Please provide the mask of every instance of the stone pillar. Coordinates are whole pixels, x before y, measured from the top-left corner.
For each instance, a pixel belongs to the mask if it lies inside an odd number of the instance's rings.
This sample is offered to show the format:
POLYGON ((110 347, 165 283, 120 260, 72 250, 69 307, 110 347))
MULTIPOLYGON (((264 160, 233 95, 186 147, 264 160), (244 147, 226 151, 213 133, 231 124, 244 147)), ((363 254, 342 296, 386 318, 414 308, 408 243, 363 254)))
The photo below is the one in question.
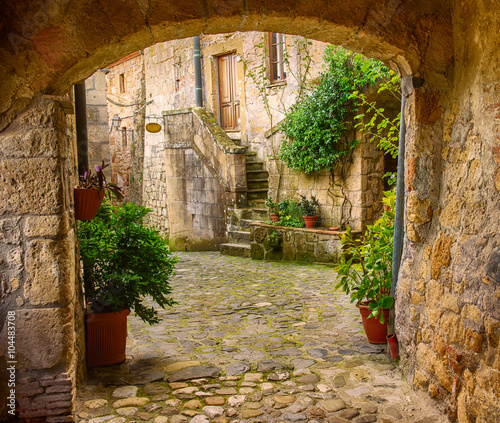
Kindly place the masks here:
MULTIPOLYGON (((15 395, 17 418, 46 418, 47 422, 72 421, 77 363, 76 345, 83 340, 83 321, 80 308, 76 306, 77 290, 73 204, 73 181, 76 170, 76 144, 73 134, 66 133, 67 123, 72 123, 74 117, 65 115, 65 111, 73 111, 69 98, 38 98, 0 134, 0 288, 0 398, 15 395), (9 372, 12 365, 16 373, 9 372), (10 316, 11 326, 6 320, 10 316)), ((0 403, 0 419, 10 415, 3 399, 0 403)))

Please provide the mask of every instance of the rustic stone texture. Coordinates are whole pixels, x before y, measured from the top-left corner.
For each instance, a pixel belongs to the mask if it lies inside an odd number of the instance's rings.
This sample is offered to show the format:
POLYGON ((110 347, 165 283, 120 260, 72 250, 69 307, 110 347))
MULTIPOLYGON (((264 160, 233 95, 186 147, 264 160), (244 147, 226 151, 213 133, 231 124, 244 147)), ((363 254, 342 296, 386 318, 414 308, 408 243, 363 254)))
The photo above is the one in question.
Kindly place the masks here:
POLYGON ((435 279, 437 279, 441 273, 441 266, 449 266, 451 258, 451 254, 450 252, 452 244, 454 240, 453 236, 447 237, 441 234, 434 244, 432 251, 431 262, 431 276, 435 279))

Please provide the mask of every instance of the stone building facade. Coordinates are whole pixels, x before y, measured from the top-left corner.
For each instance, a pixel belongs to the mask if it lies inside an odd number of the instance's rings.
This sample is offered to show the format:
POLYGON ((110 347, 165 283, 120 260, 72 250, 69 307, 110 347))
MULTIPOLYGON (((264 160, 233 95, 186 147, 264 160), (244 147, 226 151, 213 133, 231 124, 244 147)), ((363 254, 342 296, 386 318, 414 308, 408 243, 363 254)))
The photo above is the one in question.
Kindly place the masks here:
MULTIPOLYGON (((309 40, 303 37, 286 35, 283 39, 286 61, 282 80, 270 83, 269 33, 256 32, 226 34, 201 36, 203 105, 221 126, 221 78, 221 58, 235 56, 236 60, 232 71, 238 100, 238 128, 224 131, 235 144, 246 147, 247 152, 253 152, 269 172, 269 196, 276 201, 287 199, 300 200, 300 195, 314 195, 320 202, 320 225, 324 227, 349 225, 359 231, 372 222, 380 214, 384 169, 383 153, 359 133, 353 135, 362 141, 353 154, 353 161, 335 172, 314 172, 308 175, 288 169, 276 157, 284 137, 276 128, 301 91, 307 93, 311 82, 326 68, 322 58, 327 44, 309 40)), ((185 184, 178 185, 182 174, 190 185, 192 168, 180 169, 178 163, 172 165, 167 139, 175 129, 168 123, 175 113, 194 106, 195 90, 192 38, 156 44, 107 67, 108 94, 114 101, 108 105, 108 124, 112 128, 114 116, 130 116, 120 120, 122 128, 111 130, 111 144, 113 181, 128 188, 129 179, 142 183, 143 203, 154 211, 149 217, 150 223, 171 239, 173 248, 179 245, 215 248, 224 239, 229 209, 233 204, 220 204, 209 199, 184 198, 185 184), (130 148, 125 145, 127 132, 124 125, 134 120, 134 137, 140 137, 139 122, 164 121, 161 133, 144 133, 144 169, 130 168, 130 148), (218 210, 218 229, 205 231, 206 225, 197 225, 205 218, 199 214, 203 204, 218 210), (169 210, 168 191, 185 202, 185 207, 169 210), (135 105, 135 110, 117 107, 118 101, 135 105), (175 180, 166 177, 173 166, 178 172, 175 180), (199 243, 193 236, 195 235, 204 239, 199 243), (211 234, 216 234, 214 240, 210 241, 211 234)), ((393 109, 399 113, 398 100, 384 103, 386 110, 393 109)), ((197 163, 206 173, 208 169, 201 158, 197 163)))
MULTIPOLYGON (((6 315, 16 313, 16 392, 20 417, 40 417, 52 422, 71 421, 75 385, 81 368, 83 322, 75 233, 72 187, 76 180, 75 139, 71 121, 71 100, 65 97, 73 85, 124 56, 160 41, 190 37, 195 35, 241 30, 284 31, 335 44, 384 60, 401 73, 406 101, 406 141, 405 235, 402 262, 396 300, 396 326, 403 369, 407 377, 436 400, 436 405, 446 409, 452 421, 484 423, 499 420, 500 340, 499 206, 500 198, 499 116, 500 90, 500 24, 497 1, 485 2, 473 0, 421 2, 294 2, 241 2, 185 0, 165 6, 165 2, 151 0, 146 8, 142 3, 115 1, 103 3, 106 13, 95 13, 95 4, 76 0, 68 7, 29 0, 21 3, 8 0, 2 4, 0 60, 4 65, 0 70, 0 223, 2 229, 0 243, 0 382, 1 397, 6 399, 7 339, 6 315)), ((6 404, 0 402, 0 415, 6 416, 6 404)))

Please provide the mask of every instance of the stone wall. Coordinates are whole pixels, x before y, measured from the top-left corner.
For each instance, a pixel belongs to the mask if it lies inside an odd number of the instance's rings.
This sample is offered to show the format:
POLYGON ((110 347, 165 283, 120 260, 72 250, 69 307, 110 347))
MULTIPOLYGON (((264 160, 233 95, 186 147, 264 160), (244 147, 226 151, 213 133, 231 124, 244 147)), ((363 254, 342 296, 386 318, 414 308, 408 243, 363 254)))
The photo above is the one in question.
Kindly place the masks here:
POLYGON ((441 404, 445 405, 450 417, 461 422, 487 422, 500 421, 500 274, 499 270, 500 256, 500 182, 500 85, 499 58, 495 43, 499 42, 500 25, 497 18, 483 10, 481 2, 463 1, 454 8, 455 73, 448 75, 451 90, 439 90, 417 80, 411 81, 407 106, 406 202, 405 225, 406 237, 396 305, 396 327, 407 370, 416 387, 426 391, 441 404))
POLYGON ((251 224, 251 257, 255 260, 284 261, 307 263, 319 262, 320 263, 339 263, 342 247, 340 239, 343 232, 329 231, 317 229, 291 228, 269 225, 255 222, 251 224))
POLYGON ((145 89, 144 58, 140 52, 136 52, 109 66, 109 72, 106 76, 107 86, 109 127, 111 127, 113 117, 117 116, 121 119, 119 128, 113 128, 109 134, 112 164, 112 182, 123 188, 123 192, 126 201, 140 203, 142 198, 143 160, 144 153, 145 113, 146 93, 145 89))
MULTIPOLYGON (((80 286, 78 281, 73 206, 73 185, 76 180, 76 144, 73 119, 73 107, 69 97, 43 98, 39 96, 29 106, 0 136, 0 228, 0 391, 0 395, 4 400, 15 389, 14 397, 18 402, 16 409, 19 418, 47 418, 46 422, 69 421, 73 408, 77 370, 82 368, 84 337, 80 286), (8 354, 8 332, 7 315, 15 311, 15 357, 8 354), (14 366, 16 370, 14 382, 7 366, 14 366), (8 380, 15 384, 14 388, 6 386, 8 380)), ((0 419, 7 418, 6 400, 0 401, 0 419)))
MULTIPOLYGON (((108 118, 108 106, 106 98, 107 92, 106 78, 105 73, 99 70, 85 81, 87 110, 87 125, 89 168, 94 171, 94 165, 102 165, 103 159, 107 164, 111 162, 111 157, 109 133, 108 118)), ((104 171, 107 179, 111 180, 111 167, 104 171)))

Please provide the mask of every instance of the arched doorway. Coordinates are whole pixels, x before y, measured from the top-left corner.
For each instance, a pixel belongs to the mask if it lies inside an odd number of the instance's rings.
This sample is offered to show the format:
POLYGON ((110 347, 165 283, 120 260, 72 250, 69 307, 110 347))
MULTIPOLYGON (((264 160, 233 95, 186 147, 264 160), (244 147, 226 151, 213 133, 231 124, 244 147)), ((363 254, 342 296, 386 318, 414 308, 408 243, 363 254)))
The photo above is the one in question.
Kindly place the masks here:
MULTIPOLYGON (((498 390, 490 388, 498 376, 498 291, 498 207, 500 184, 497 117, 500 91, 497 50, 500 31, 496 9, 468 0, 451 8, 446 0, 430 4, 413 1, 400 4, 373 5, 370 1, 269 3, 265 2, 199 2, 166 3, 156 0, 146 4, 132 2, 88 3, 81 1, 53 3, 7 1, 2 4, 2 17, 0 121, 2 207, 1 315, 4 322, 8 311, 16 311, 17 399, 25 417, 45 415, 70 412, 78 364, 82 321, 76 301, 78 297, 75 280, 76 264, 71 189, 75 175, 74 163, 75 145, 71 130, 71 99, 65 96, 72 84, 82 81, 98 68, 155 42, 207 33, 253 30, 293 33, 341 45, 384 61, 405 76, 403 83, 408 102, 406 234, 398 302, 398 326, 408 372, 415 384, 449 405, 450 416, 464 421, 471 416, 479 416, 485 421, 498 413, 498 390), (47 404, 56 402, 54 386, 60 386, 64 409, 50 408, 47 404), (473 18, 481 19, 482 25, 472 25, 473 18)), ((7 325, 2 325, 2 369, 7 369, 7 325)))

